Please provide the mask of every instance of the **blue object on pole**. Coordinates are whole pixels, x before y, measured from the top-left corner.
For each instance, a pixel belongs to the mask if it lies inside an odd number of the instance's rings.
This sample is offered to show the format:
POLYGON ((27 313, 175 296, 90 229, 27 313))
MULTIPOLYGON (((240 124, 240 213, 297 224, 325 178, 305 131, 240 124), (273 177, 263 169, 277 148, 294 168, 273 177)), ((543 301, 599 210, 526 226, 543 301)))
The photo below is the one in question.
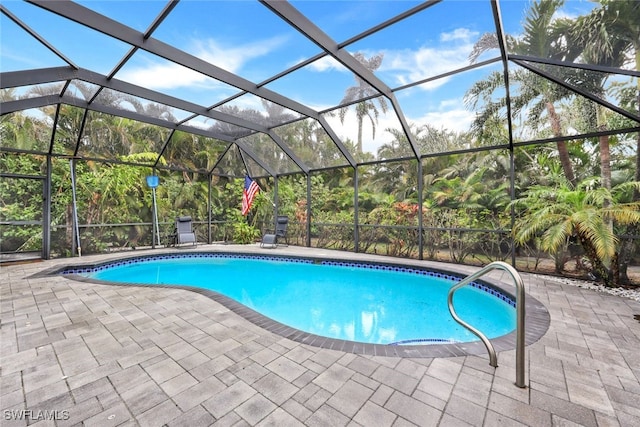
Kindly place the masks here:
POLYGON ((152 189, 152 198, 153 220, 153 234, 155 234, 152 243, 152 247, 155 248, 156 244, 155 239, 157 236, 157 244, 160 245, 160 235, 158 218, 155 189, 159 186, 159 177, 155 175, 146 176, 146 182, 148 187, 152 189))
POLYGON ((159 184, 159 177, 155 175, 151 175, 153 176, 147 176, 146 178, 146 182, 149 188, 157 188, 159 184))

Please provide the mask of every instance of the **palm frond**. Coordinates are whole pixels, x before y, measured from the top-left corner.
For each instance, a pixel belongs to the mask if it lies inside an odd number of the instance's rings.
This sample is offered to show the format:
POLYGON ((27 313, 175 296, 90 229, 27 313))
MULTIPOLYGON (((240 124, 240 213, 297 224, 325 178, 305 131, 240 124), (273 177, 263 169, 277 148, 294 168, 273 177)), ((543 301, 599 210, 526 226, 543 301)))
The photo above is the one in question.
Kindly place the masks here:
POLYGON ((565 245, 569 237, 573 234, 574 228, 574 223, 570 220, 565 220, 548 228, 543 234, 540 245, 542 249, 551 253, 557 253, 561 247, 565 245))
POLYGON ((633 203, 622 204, 618 204, 612 207, 603 210, 603 218, 606 220, 612 220, 621 225, 627 225, 640 224, 640 202, 631 202, 633 203))
POLYGON ((553 212, 553 206, 548 206, 540 209, 530 215, 518 220, 514 226, 514 237, 518 243, 524 243, 535 236, 543 233, 549 228, 562 222, 566 221, 567 216, 553 212))
POLYGON ((499 42, 496 34, 492 32, 493 33, 485 33, 478 39, 474 45, 472 50, 468 57, 471 63, 475 63, 480 56, 487 51, 499 48, 499 42))
POLYGON ((602 217, 594 213, 595 214, 584 216, 580 224, 579 231, 584 237, 590 241, 600 259, 607 260, 611 258, 615 253, 616 247, 618 240, 613 231, 606 223, 602 221, 602 217))

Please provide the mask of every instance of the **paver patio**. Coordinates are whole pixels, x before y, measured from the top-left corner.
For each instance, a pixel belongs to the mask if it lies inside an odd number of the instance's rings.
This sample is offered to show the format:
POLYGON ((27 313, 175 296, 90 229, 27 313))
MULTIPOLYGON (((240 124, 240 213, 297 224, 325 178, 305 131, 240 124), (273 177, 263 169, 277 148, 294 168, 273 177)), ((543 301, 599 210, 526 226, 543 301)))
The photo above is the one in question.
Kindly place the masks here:
MULTIPOLYGON (((546 305, 552 320, 547 334, 526 349, 527 388, 515 387, 514 350, 499 352, 499 368, 490 367, 486 355, 443 358, 408 358, 367 356, 306 345, 266 331, 204 295, 180 289, 97 285, 70 280, 64 277, 31 277, 52 267, 124 256, 117 254, 4 266, 0 269, 1 296, 1 425, 189 426, 228 425, 288 426, 523 425, 640 426, 640 323, 633 315, 640 315, 640 302, 563 284, 555 279, 523 274, 527 293, 546 305)), ((330 251, 289 246, 268 252, 316 256, 330 251)), ((196 250, 235 251, 268 251, 257 247, 201 246, 196 250)), ((349 258, 368 259, 372 256, 347 253, 349 258)))

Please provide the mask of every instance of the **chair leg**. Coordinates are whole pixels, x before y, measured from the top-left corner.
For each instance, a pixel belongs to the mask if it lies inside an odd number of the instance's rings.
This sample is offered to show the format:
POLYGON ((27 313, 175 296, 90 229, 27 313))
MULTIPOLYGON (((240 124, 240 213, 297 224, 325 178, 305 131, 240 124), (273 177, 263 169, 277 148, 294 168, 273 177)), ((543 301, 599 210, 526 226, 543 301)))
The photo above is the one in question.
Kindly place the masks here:
POLYGON ((278 243, 277 242, 277 236, 273 234, 265 234, 261 242, 260 246, 263 248, 267 246, 268 244, 269 248, 273 248, 277 247, 278 243))

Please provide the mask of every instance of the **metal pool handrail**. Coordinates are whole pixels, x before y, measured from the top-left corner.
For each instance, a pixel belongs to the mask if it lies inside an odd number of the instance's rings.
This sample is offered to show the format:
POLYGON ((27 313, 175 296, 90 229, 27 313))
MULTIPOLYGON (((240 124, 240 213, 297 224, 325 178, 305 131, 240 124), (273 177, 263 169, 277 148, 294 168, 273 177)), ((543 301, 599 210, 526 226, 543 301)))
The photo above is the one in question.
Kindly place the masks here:
POLYGON ((516 290, 516 386, 523 388, 525 387, 525 377, 524 372, 525 358, 524 354, 525 340, 524 329, 525 331, 525 297, 524 284, 523 280, 517 271, 510 265, 504 262, 496 261, 487 265, 477 272, 465 278, 451 288, 448 294, 448 309, 454 319, 463 326, 479 337, 487 349, 490 360, 490 366, 497 367, 497 354, 492 344, 488 338, 478 330, 461 319, 457 314, 453 306, 453 294, 457 290, 495 269, 503 270, 510 274, 514 282, 516 290))

